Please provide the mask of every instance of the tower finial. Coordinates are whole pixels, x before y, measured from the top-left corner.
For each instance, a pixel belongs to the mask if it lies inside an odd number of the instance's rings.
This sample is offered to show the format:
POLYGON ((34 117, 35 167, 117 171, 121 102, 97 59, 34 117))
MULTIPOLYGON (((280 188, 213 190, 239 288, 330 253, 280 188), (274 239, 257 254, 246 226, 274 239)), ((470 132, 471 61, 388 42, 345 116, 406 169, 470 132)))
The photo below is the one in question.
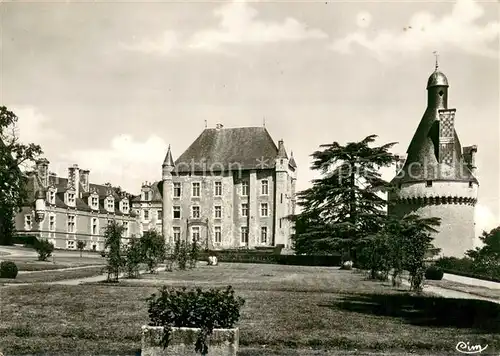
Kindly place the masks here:
POLYGON ((205 120, 205 128, 207 128, 207 120, 205 120))
POLYGON ((435 70, 438 70, 439 65, 438 62, 439 55, 437 51, 433 51, 433 53, 435 57, 435 70))
POLYGON ((266 126, 265 115, 263 118, 263 126, 265 129, 266 126))

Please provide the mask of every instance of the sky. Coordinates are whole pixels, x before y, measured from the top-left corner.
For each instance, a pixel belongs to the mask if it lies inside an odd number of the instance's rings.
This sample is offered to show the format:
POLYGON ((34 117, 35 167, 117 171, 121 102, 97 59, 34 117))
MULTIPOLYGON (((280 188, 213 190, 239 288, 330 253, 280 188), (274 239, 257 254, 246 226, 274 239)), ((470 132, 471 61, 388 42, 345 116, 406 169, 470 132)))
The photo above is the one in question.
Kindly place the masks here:
MULTIPOLYGON (((169 144, 175 159, 208 127, 221 123, 226 127, 265 126, 275 141, 283 139, 288 153, 292 151, 298 166, 297 190, 306 189, 316 174, 310 170, 311 153, 324 143, 358 141, 371 134, 379 135, 377 143, 398 142, 392 152, 404 153, 426 108, 426 83, 435 66, 434 50, 439 54, 439 66, 449 79, 449 108, 456 108, 456 129, 463 146, 477 144, 478 179, 480 183, 476 222, 478 231, 500 225, 499 33, 500 29, 498 3, 463 0, 455 2, 277 1, 270 2, 198 1, 141 2, 5 1, 0 4, 0 102, 18 115, 20 140, 41 144, 53 172, 66 177, 68 166, 77 163, 81 169, 89 169, 91 183, 111 182, 135 194, 139 193, 142 182, 161 180, 161 165, 169 144)), ((389 180, 394 172, 392 168, 383 175, 389 180)))

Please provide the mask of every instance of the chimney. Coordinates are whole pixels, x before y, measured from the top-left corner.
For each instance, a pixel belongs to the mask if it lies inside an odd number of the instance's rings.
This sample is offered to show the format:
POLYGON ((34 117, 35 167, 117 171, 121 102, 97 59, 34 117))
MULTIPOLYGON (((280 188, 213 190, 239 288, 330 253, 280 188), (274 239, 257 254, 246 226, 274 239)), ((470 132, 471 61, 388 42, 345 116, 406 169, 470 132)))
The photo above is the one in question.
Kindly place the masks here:
POLYGON ((395 171, 396 169, 396 174, 398 174, 404 166, 406 159, 407 158, 405 154, 397 154, 399 155, 395 155, 396 162, 395 171))
POLYGON ((477 152, 477 147, 478 146, 474 145, 472 146, 468 146, 463 148, 463 157, 465 162, 472 173, 475 174, 476 171, 475 156, 477 152))
POLYGON ((218 129, 218 130, 223 128, 223 125, 219 123, 217 124, 216 125, 216 129, 218 129))
POLYGON ((438 158, 438 162, 443 164, 452 165, 456 159, 455 155, 454 144, 454 122, 456 109, 442 109, 438 110, 439 116, 439 139, 438 158))
POLYGON ((41 182, 41 184, 43 188, 47 188, 49 184, 49 173, 48 169, 49 165, 49 161, 44 158, 42 158, 36 161, 36 173, 41 182))
POLYGON ((80 178, 79 169, 77 164, 74 164, 74 165, 68 168, 68 188, 71 188, 75 190, 75 195, 76 197, 80 197, 79 193, 80 178))
POLYGON ((90 171, 88 170, 80 170, 79 175, 80 173, 80 181, 83 190, 82 193, 88 193, 90 190, 89 175, 90 171))

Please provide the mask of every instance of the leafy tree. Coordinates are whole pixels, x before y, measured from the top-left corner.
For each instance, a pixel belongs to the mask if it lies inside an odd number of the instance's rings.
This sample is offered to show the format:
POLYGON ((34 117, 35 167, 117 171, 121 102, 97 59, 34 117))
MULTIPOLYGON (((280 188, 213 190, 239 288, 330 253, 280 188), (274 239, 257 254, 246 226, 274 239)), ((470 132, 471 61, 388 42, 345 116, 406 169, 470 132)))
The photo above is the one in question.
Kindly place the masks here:
POLYGON ((190 268, 192 268, 196 267, 196 264, 199 258, 200 247, 199 246, 197 239, 193 239, 193 240, 190 247, 189 256, 189 262, 190 268))
POLYGON ((142 248, 140 240, 133 236, 129 241, 129 243, 125 250, 126 256, 125 266, 128 278, 137 278, 139 275, 139 267, 143 260, 142 252, 142 248))
POLYGON ((86 244, 87 243, 81 240, 78 240, 76 244, 77 249, 80 251, 80 258, 82 257, 82 253, 84 248, 85 248, 86 244))
POLYGON ((27 189, 25 176, 20 169, 33 162, 43 153, 41 147, 32 143, 28 144, 24 144, 19 141, 17 127, 18 117, 4 106, 0 106, 0 203, 0 245, 8 245, 12 244, 15 231, 15 225, 14 221, 15 215, 26 201, 29 193, 27 189))
POLYGON ((500 226, 493 229, 489 232, 483 231, 482 235, 479 238, 484 245, 481 247, 477 247, 473 250, 466 251, 466 256, 473 260, 472 265, 474 272, 492 277, 496 277, 500 276, 500 226))
POLYGON ((107 226, 104 232, 105 244, 105 249, 108 249, 108 252, 106 256, 107 260, 108 281, 118 281, 120 272, 120 269, 124 266, 125 260, 122 255, 121 245, 121 241, 123 233, 125 229, 123 225, 119 224, 113 219, 107 226))
POLYGON ((54 250, 54 245, 51 243, 46 239, 42 239, 40 240, 36 240, 34 247, 38 254, 38 260, 41 261, 46 261, 51 255, 54 250))
POLYGON ((379 171, 381 167, 389 166, 396 160, 389 150, 395 143, 391 143, 375 147, 371 147, 377 136, 371 135, 358 142, 351 142, 343 146, 336 142, 319 146, 323 149, 312 153, 313 160, 312 169, 321 173, 322 177, 314 180, 312 187, 298 193, 298 204, 303 208, 300 214, 290 217, 295 221, 296 229, 293 239, 295 247, 302 253, 334 252, 345 251, 355 259, 358 245, 362 238, 375 234, 381 229, 385 216, 386 200, 377 194, 377 189, 388 187, 388 183, 382 179, 379 171))
POLYGON ((173 266, 176 260, 175 247, 170 244, 166 244, 165 247, 165 255, 166 269, 167 271, 171 271, 173 270, 173 266))
POLYGON ((189 260, 189 248, 188 244, 184 241, 181 241, 177 240, 175 249, 176 253, 175 255, 176 257, 176 261, 179 269, 181 270, 185 270, 187 266, 187 264, 189 260))
POLYGON ((143 261, 147 264, 150 273, 154 273, 156 268, 158 264, 163 262, 165 258, 165 240, 162 234, 158 233, 156 230, 152 229, 144 233, 140 240, 142 248, 143 261))

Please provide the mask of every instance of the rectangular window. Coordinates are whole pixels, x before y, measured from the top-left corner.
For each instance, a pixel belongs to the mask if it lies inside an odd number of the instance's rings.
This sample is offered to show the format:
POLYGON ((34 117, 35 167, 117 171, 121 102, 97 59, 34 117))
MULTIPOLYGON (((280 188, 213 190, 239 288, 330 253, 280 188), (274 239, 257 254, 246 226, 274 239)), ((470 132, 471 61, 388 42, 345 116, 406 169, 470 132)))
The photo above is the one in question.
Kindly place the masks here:
POLYGON ((248 196, 248 192, 249 184, 247 181, 243 181, 241 184, 241 195, 244 196, 248 196))
POLYGON ((192 196, 195 197, 199 197, 200 195, 200 184, 199 182, 196 182, 192 183, 192 196))
POLYGON ((181 236, 181 228, 179 227, 173 227, 173 233, 174 241, 179 241, 181 236))
POLYGON ((222 196, 222 182, 215 182, 214 185, 214 195, 217 196, 222 196))
POLYGON ((113 222, 113 220, 109 219, 107 221, 107 225, 111 225, 113 222))
POLYGON ((280 203, 283 203, 283 195, 281 192, 280 197, 280 203))
POLYGON ((261 227, 261 243, 263 244, 267 244, 267 227, 261 227))
POLYGON ((215 226, 214 229, 214 242, 217 243, 221 243, 221 226, 215 226))
POLYGON ((263 217, 267 217, 268 215, 268 203, 261 203, 261 216, 263 217))
POLYGON ((98 233, 98 219, 96 218, 92 218, 92 222, 91 233, 93 235, 97 235, 98 233))
POLYGON ((432 182, 433 181, 430 180, 426 181, 426 187, 432 187, 432 182))
POLYGON ((32 228, 32 216, 30 215, 25 215, 25 230, 31 230, 32 228))
POLYGON ((157 213, 157 220, 162 220, 162 210, 158 210, 157 213))
POLYGON ((91 200, 92 208, 96 209, 97 207, 98 209, 98 197, 92 197, 91 200))
POLYGON ((144 199, 145 201, 149 201, 150 199, 150 194, 149 194, 150 192, 149 191, 145 191, 144 194, 144 199))
POLYGON ((68 193, 68 205, 74 205, 75 203, 75 194, 73 193, 68 193))
POLYGON ((67 248, 70 249, 74 249, 76 248, 76 244, 74 240, 68 240, 66 243, 67 248))
POLYGON ((264 195, 268 195, 269 193, 268 180, 262 180, 261 183, 261 194, 264 195))
POLYGON ((195 226, 191 228, 191 233, 192 241, 199 241, 200 237, 200 227, 196 226, 195 226))
POLYGON ((181 217, 181 211, 180 206, 174 206, 173 209, 173 218, 176 219, 180 219, 181 217))
POLYGON ((180 182, 176 182, 174 183, 173 184, 173 196, 176 197, 181 197, 181 184, 180 182))
POLYGON ((144 210, 144 220, 149 220, 149 210, 144 210))
POLYGON ((124 214, 128 213, 129 208, 129 204, 128 201, 122 201, 122 209, 123 213, 126 213, 124 214))
POLYGON ((248 227, 241 227, 241 243, 248 244, 248 227))
POLYGON ((108 199, 107 202, 107 210, 114 210, 114 200, 112 199, 108 199))
POLYGON ((51 231, 55 231, 56 223, 56 219, 55 215, 50 215, 49 218, 49 230, 51 231))
POLYGON ((197 219, 201 218, 200 217, 200 206, 192 206, 192 218, 197 219))
POLYGON ((214 216, 217 220, 218 219, 222 218, 222 206, 219 205, 214 207, 214 216))
POLYGON ((473 188, 473 182, 471 181, 469 181, 469 188, 473 188))
POLYGON ((49 203, 51 204, 55 204, 55 191, 50 191, 49 194, 49 203))
POLYGON ((243 203, 242 205, 241 203, 241 214, 243 217, 247 217, 248 215, 248 205, 247 203, 243 203))
POLYGON ((128 237, 129 235, 129 223, 128 221, 124 221, 122 225, 123 227, 123 235, 124 237, 128 237))
POLYGON ((76 232, 75 231, 76 223, 76 219, 75 215, 68 215, 67 218, 67 232, 72 233, 76 232))

